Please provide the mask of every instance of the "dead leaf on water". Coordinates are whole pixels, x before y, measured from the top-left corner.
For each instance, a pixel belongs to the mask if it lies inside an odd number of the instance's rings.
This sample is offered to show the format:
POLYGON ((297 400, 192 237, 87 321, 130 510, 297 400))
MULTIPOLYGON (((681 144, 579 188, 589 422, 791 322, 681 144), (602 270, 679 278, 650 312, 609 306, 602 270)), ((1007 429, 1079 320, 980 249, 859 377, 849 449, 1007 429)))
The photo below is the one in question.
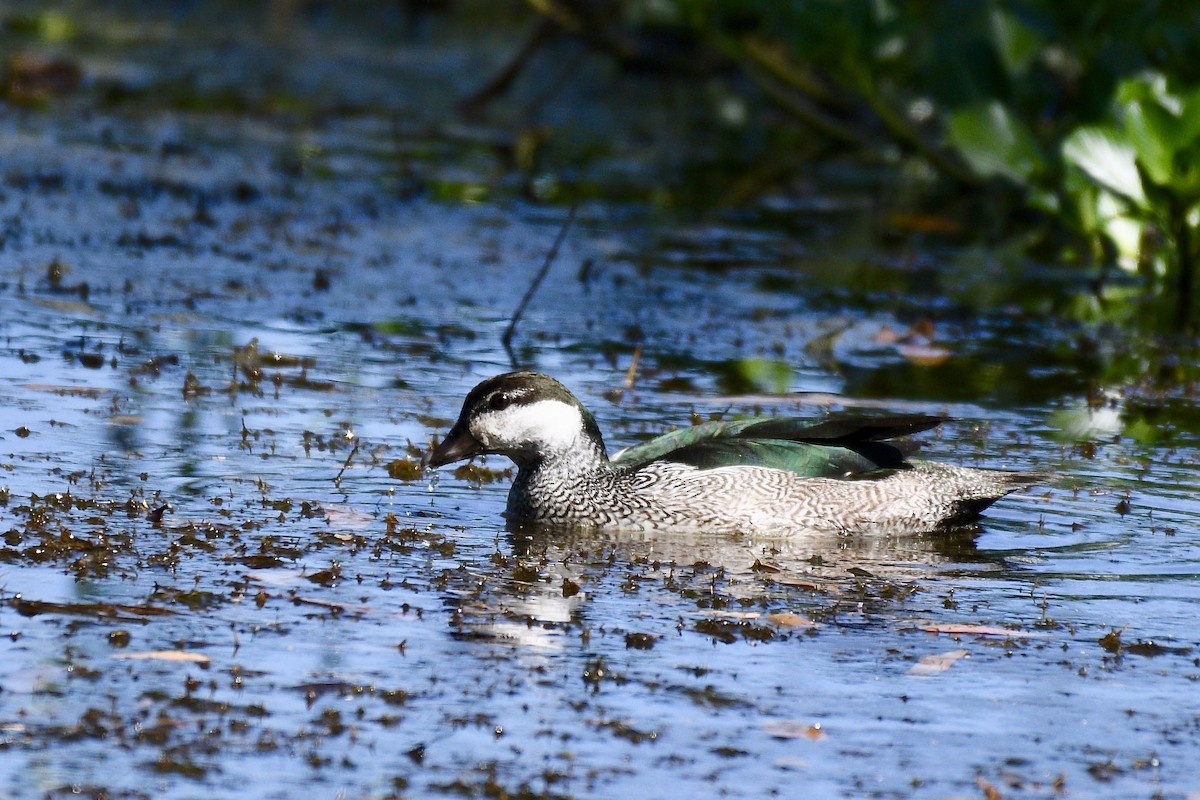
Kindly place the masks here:
POLYGON ((715 609, 705 609, 699 612, 706 616, 710 617, 728 619, 757 619, 762 615, 758 612, 746 612, 715 609))
POLYGON ((320 508, 324 512, 326 522, 341 528, 356 530, 362 529, 370 525, 373 521, 372 516, 348 506, 324 505, 320 508))
POLYGON ((199 665, 208 666, 211 662, 211 657, 199 653, 177 650, 161 650, 159 651, 146 651, 116 654, 112 657, 118 659, 141 660, 156 660, 174 662, 194 663, 199 665))
POLYGON ((951 351, 945 347, 929 344, 899 344, 896 349, 904 358, 914 365, 926 367, 938 366, 948 360, 951 355, 951 351))
POLYGON ((985 800, 1002 800, 1002 794, 996 786, 980 776, 976 780, 976 785, 983 791, 985 800))
POLYGON ((95 317, 99 315, 98 311, 90 305, 86 303, 78 301, 69 301, 46 298, 36 298, 29 298, 31 303, 65 313, 76 314, 91 317, 95 317))
POLYGON ((781 612, 769 614, 764 618, 769 622, 786 627, 794 627, 809 628, 816 627, 816 623, 812 620, 802 615, 790 612, 781 612))
POLYGON ((956 635, 992 636, 1010 638, 1046 638, 1051 634, 1043 632, 1033 632, 1010 629, 996 626, 954 623, 931 623, 918 625, 919 630, 930 633, 956 635))
POLYGON ((931 676, 939 674, 947 670, 961 658, 968 656, 968 651, 959 649, 921 657, 917 663, 907 671, 907 674, 915 676, 931 676))
POLYGON ((820 723, 810 723, 794 720, 782 720, 762 723, 762 731, 775 738, 784 739, 805 739, 816 741, 823 739, 826 735, 820 723))
POLYGON ((303 575, 302 571, 286 569, 258 569, 245 573, 246 578, 267 586, 285 587, 298 584, 303 575))
POLYGON ((950 358, 952 353, 949 348, 935 343, 936 327, 931 319, 921 319, 906 331, 898 332, 885 324, 877 333, 874 340, 881 345, 894 346, 898 353, 911 363, 918 366, 929 367, 940 365, 950 358))

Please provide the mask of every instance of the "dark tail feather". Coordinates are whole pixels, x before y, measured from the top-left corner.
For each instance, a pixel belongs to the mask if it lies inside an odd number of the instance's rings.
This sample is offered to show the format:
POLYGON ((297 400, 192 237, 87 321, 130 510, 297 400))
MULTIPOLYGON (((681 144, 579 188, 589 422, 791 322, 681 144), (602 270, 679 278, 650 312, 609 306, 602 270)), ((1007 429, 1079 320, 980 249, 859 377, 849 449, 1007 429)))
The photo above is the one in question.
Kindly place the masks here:
POLYGON ((783 439, 820 444, 844 444, 849 442, 878 441, 900 436, 912 435, 935 427, 943 422, 946 418, 927 415, 898 415, 893 416, 870 418, 834 418, 814 424, 785 418, 764 420, 747 426, 737 433, 738 437, 783 439))
POLYGON ((1014 472, 1006 472, 994 471, 991 476, 995 482, 980 494, 960 499, 954 505, 954 512, 947 517, 943 524, 950 525, 969 523, 980 517, 986 509, 1011 492, 1047 482, 1050 477, 1048 473, 1014 472))

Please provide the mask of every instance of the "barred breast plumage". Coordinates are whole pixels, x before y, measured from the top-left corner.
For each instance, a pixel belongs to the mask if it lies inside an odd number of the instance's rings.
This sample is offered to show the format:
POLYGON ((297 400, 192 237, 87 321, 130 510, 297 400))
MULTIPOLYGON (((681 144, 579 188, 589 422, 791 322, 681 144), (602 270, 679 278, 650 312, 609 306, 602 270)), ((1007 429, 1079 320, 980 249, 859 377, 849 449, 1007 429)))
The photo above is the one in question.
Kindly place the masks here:
POLYGON ((595 419, 564 386, 546 375, 516 371, 485 380, 468 394, 457 422, 429 457, 435 467, 481 453, 503 453, 518 465, 518 475, 509 494, 507 515, 511 520, 589 527, 652 529, 687 527, 727 531, 919 531, 970 520, 1003 495, 1041 480, 1038 475, 967 468, 905 459, 913 445, 892 438, 928 429, 942 421, 937 417, 907 416, 811 423, 785 419, 754 419, 712 423, 681 429, 608 457, 595 419))

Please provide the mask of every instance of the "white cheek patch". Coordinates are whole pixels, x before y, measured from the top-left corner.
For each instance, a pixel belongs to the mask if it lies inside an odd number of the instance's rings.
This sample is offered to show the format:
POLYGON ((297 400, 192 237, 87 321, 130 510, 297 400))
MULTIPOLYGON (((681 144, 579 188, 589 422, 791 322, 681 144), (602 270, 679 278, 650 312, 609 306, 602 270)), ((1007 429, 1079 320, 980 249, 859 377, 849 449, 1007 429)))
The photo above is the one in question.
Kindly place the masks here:
POLYGON ((501 411, 491 412, 480 415, 471 426, 473 435, 488 447, 504 449, 535 445, 540 449, 548 451, 561 451, 569 449, 575 445, 583 430, 582 416, 576 407, 556 400, 544 400, 528 405, 515 405, 501 411))

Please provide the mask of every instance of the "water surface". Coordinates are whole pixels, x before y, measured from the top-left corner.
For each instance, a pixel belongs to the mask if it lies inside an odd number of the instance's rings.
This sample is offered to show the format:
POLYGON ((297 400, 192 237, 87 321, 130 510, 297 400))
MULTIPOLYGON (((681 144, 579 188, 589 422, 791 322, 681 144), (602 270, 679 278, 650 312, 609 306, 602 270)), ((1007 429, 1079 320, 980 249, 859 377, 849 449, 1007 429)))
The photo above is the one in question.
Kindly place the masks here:
POLYGON ((1193 797, 1197 783, 1200 572, 1195 398, 1170 383, 1152 397, 1131 371, 1105 373, 1096 354, 1122 345, 1046 318, 1015 302, 970 306, 969 288, 987 256, 943 243, 911 260, 857 245, 861 202, 814 204, 790 231, 733 218, 663 222, 616 203, 588 202, 517 331, 515 358, 566 382, 595 413, 612 449, 713 414, 924 410, 953 418, 924 443, 925 457, 980 467, 1052 472, 1048 485, 1006 499, 973 529, 884 539, 509 532, 501 519, 510 465, 494 457, 460 473, 422 474, 416 463, 476 381, 512 366, 498 339, 558 231, 566 209, 509 199, 476 205, 393 191, 393 124, 370 115, 331 120, 306 134, 307 172, 296 175, 287 124, 177 114, 51 116, 30 111, 3 120, 0 288, 0 655, 0 794, 7 796, 209 797, 384 796, 601 797, 951 797, 996 790, 1022 796, 1193 797))

